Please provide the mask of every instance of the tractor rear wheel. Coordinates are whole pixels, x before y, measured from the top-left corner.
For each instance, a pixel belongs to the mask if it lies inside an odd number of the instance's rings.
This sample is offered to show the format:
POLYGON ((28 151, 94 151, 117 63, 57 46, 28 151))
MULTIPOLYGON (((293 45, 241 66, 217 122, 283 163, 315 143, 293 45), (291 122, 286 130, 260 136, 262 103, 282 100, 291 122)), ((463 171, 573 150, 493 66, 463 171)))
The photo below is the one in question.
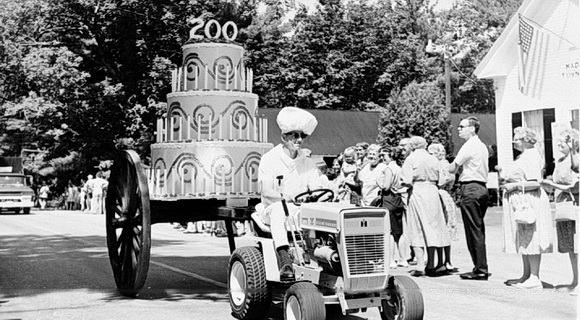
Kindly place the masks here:
POLYGON ((266 279, 266 272, 262 253, 255 247, 240 247, 233 252, 229 260, 228 277, 229 298, 232 314, 236 318, 241 320, 258 319, 264 318, 272 302, 272 295, 266 279))

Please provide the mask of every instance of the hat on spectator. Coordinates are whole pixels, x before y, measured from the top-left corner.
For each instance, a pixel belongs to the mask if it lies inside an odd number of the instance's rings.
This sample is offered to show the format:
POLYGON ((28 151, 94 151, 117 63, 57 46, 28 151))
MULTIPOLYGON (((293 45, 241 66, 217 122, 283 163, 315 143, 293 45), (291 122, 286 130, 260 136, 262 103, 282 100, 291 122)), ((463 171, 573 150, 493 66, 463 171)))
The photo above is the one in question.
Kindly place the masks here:
POLYGON ((293 107, 284 107, 279 113, 277 117, 277 123, 283 133, 289 133, 287 132, 297 131, 302 132, 308 135, 311 135, 315 129, 318 123, 315 117, 309 112, 299 108, 293 107))

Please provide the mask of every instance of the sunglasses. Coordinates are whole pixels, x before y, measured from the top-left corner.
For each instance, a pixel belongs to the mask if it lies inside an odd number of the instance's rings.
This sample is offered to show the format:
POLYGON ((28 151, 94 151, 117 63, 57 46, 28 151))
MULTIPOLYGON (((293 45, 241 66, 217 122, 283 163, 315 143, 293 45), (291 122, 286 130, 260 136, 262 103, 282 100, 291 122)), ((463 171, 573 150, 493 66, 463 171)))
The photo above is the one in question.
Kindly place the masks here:
POLYGON ((462 129, 468 127, 472 126, 470 125, 465 125, 467 126, 460 125, 459 124, 458 129, 462 129))
POLYGON ((299 138, 304 139, 307 137, 308 137, 308 135, 302 132, 292 131, 294 132, 289 132, 285 134, 288 137, 296 140, 297 139, 299 138))

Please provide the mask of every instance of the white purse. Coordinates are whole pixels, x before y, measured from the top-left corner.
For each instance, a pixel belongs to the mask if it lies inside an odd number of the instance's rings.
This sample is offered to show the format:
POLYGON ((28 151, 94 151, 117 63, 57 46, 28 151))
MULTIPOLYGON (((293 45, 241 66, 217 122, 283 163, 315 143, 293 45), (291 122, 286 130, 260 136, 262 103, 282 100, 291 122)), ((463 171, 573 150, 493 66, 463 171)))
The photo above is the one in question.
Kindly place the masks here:
POLYGON ((525 192, 524 181, 522 181, 522 194, 517 196, 518 197, 514 203, 514 216, 516 223, 521 224, 532 224, 536 222, 536 213, 531 206, 529 202, 525 196, 525 192))
POLYGON ((572 193, 568 192, 570 194, 571 200, 559 202, 555 202, 555 221, 577 221, 580 214, 578 203, 573 199, 575 199, 572 193))

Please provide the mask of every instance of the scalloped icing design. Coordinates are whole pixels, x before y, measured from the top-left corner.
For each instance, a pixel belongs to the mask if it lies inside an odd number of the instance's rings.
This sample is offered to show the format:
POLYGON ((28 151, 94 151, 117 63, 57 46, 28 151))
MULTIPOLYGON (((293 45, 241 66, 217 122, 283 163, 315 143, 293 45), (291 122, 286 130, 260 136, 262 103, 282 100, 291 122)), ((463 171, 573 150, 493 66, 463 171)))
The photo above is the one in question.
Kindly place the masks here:
POLYGON ((258 167, 262 155, 274 146, 269 143, 230 141, 198 141, 194 142, 161 143, 152 145, 152 167, 148 174, 151 197, 155 199, 174 198, 225 198, 233 196, 252 197, 259 197, 258 188, 258 167))

